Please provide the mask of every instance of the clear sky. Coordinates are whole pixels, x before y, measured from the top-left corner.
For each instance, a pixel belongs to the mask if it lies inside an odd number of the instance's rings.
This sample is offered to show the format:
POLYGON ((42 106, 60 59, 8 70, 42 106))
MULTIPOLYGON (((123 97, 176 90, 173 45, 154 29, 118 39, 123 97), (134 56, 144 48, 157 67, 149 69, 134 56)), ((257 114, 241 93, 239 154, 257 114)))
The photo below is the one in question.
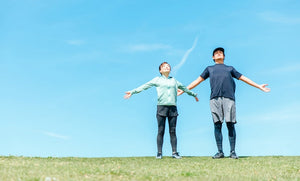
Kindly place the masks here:
MULTIPOLYGON (((133 0, 115 0, 111 1, 85 0, 12 0, 0 2, 0 155, 59 157, 71 156, 88 157, 154 156, 156 152, 156 136, 157 132, 156 111, 157 95, 154 87, 133 96, 128 100, 123 99, 125 92, 141 85, 159 75, 158 67, 161 62, 168 61, 174 69, 171 75, 187 86, 200 75, 207 66, 213 65, 212 54, 213 49, 219 46, 225 47, 225 64, 233 66, 245 76, 260 84, 267 83, 271 89, 270 93, 265 93, 236 79, 237 133, 237 154, 241 156, 274 155, 300 155, 299 131, 300 127, 300 80, 300 58, 299 54, 300 30, 300 0, 290 0, 200 1, 196 0, 184 1, 162 0, 145 1, 133 0)), ((192 90, 198 94, 199 102, 195 102, 194 98, 184 94, 177 98, 179 114, 177 126, 178 150, 182 156, 213 156, 217 150, 214 138, 213 125, 209 107, 209 79, 192 90)), ((167 127, 163 149, 164 155, 172 155, 167 127)), ((223 125, 223 142, 225 155, 229 155, 229 145, 226 126, 223 125)))

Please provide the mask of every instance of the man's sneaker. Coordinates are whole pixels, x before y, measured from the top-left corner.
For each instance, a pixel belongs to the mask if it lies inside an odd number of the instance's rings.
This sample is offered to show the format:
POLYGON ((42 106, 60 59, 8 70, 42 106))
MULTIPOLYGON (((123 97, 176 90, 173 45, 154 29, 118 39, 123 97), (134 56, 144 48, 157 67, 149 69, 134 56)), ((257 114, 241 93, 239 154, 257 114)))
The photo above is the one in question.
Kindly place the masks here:
POLYGON ((162 153, 157 153, 156 159, 162 159, 162 153))
POLYGON ((211 158, 216 159, 224 158, 224 153, 223 152, 219 152, 217 153, 211 158))
POLYGON ((172 158, 179 159, 183 158, 178 154, 180 153, 176 152, 172 154, 172 158))
POLYGON ((230 158, 234 159, 238 159, 239 158, 236 154, 235 151, 232 151, 230 154, 230 158))

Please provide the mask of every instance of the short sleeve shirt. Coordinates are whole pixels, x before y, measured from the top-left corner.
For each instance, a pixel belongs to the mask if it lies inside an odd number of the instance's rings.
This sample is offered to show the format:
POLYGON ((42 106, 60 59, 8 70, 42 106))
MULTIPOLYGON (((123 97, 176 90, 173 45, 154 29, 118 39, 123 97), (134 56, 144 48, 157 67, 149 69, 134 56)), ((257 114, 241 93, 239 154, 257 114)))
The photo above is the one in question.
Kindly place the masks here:
POLYGON ((231 66, 228 66, 224 64, 215 64, 215 65, 207 67, 200 76, 204 79, 210 78, 211 95, 210 98, 211 99, 218 97, 224 97, 229 98, 233 100, 235 100, 235 90, 236 86, 233 78, 239 79, 242 75, 242 74, 235 70, 235 68, 231 66))

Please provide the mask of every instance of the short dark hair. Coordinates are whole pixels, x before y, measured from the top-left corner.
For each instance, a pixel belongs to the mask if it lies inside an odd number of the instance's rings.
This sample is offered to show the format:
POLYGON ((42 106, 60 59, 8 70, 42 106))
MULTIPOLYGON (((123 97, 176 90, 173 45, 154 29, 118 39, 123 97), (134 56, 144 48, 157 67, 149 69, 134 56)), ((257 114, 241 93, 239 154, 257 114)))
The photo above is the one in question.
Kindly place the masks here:
POLYGON ((170 71, 171 69, 171 67, 169 63, 168 62, 164 62, 160 64, 159 68, 159 72, 160 72, 161 68, 164 64, 168 64, 170 67, 170 71))
POLYGON ((213 52, 213 57, 216 51, 222 51, 224 56, 225 56, 225 52, 224 48, 220 47, 216 48, 215 48, 213 52))

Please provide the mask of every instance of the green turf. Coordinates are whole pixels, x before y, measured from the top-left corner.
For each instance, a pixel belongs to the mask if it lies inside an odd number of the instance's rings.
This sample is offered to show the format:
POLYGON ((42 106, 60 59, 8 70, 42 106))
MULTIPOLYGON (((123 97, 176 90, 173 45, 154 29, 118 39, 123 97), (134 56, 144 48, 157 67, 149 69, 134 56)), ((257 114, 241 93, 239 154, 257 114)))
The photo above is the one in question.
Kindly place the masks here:
POLYGON ((300 156, 285 157, 281 156, 253 157, 242 157, 237 160, 227 158, 216 160, 211 159, 211 157, 184 157, 178 160, 166 156, 162 160, 158 160, 153 157, 137 157, 115 158, 78 158, 74 157, 66 158, 50 158, 28 157, 11 157, 0 157, 0 180, 8 181, 29 180, 55 181, 76 180, 166 180, 255 180, 300 180, 300 156))

